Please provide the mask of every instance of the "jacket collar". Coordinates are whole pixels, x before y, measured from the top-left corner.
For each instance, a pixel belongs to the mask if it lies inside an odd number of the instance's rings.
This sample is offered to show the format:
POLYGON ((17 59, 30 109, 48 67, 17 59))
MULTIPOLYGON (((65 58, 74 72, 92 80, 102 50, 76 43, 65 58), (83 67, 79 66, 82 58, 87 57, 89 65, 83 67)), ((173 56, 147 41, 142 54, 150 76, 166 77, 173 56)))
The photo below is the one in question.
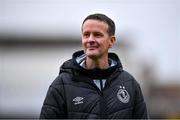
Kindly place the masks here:
POLYGON ((122 66, 120 61, 118 57, 115 53, 109 53, 108 55, 109 59, 111 59, 116 62, 116 65, 113 66, 106 69, 97 69, 99 68, 89 70, 84 68, 84 67, 79 64, 82 61, 85 56, 84 53, 84 51, 80 50, 82 51, 78 51, 73 54, 72 58, 73 62, 73 67, 74 65, 73 69, 78 72, 76 73, 82 76, 83 75, 87 76, 86 77, 88 76, 89 78, 96 79, 106 79, 117 70, 122 69, 122 66), (81 58, 83 59, 81 59, 77 59, 78 57, 81 58))

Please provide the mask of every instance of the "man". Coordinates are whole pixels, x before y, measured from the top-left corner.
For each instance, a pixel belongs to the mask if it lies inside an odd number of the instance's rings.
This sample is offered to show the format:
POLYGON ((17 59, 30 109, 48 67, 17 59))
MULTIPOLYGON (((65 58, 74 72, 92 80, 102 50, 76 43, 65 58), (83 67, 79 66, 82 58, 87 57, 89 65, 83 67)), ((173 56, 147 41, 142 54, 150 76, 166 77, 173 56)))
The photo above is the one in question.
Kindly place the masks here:
POLYGON ((105 15, 101 14, 92 14, 85 18, 82 25, 82 41, 83 51, 78 51, 74 53, 72 59, 67 61, 61 66, 59 75, 50 86, 43 105, 41 111, 40 118, 61 118, 92 119, 111 118, 109 119, 122 118, 147 118, 147 112, 146 107, 140 87, 136 80, 128 73, 122 69, 122 66, 118 57, 115 53, 108 53, 109 48, 112 48, 115 43, 116 39, 115 34, 115 24, 110 18, 105 15))

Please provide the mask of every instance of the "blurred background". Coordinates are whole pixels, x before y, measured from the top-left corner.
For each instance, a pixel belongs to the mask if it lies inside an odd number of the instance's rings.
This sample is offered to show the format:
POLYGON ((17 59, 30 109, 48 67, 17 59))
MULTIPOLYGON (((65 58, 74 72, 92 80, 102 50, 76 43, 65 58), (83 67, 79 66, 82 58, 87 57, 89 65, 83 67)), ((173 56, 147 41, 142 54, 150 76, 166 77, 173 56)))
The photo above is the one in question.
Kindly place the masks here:
POLYGON ((0 3, 0 118, 38 118, 47 90, 49 86, 58 74, 59 68, 64 61, 71 58, 73 52, 81 49, 81 26, 82 22, 87 15, 94 13, 103 13, 112 18, 116 24, 116 28, 117 44, 110 50, 117 53, 121 59, 124 69, 131 73, 141 85, 147 105, 150 117, 151 118, 180 118, 180 0, 91 0, 1 0, 0 3))

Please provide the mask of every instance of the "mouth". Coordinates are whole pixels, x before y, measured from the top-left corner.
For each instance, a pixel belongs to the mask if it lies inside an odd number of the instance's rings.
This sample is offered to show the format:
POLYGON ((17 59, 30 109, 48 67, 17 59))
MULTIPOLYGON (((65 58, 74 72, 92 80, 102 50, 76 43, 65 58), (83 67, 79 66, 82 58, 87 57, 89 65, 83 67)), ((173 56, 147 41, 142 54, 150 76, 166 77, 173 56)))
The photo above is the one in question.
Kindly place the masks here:
POLYGON ((99 46, 97 43, 90 44, 92 43, 87 43, 86 45, 86 49, 89 50, 95 50, 100 47, 99 46))
POLYGON ((98 48, 98 46, 90 46, 88 47, 87 48, 87 49, 92 50, 94 50, 98 48))

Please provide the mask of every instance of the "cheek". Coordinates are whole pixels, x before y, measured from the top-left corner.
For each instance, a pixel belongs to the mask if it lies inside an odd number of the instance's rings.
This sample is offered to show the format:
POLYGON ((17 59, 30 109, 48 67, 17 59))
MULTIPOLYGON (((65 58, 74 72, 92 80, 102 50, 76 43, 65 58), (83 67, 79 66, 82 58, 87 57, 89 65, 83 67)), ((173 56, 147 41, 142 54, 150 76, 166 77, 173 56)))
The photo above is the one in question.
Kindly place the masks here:
POLYGON ((104 48, 107 48, 109 46, 109 42, 107 41, 102 41, 101 44, 104 48))
POLYGON ((81 41, 83 45, 85 40, 83 38, 82 37, 81 41))
POLYGON ((82 39, 82 46, 85 47, 86 45, 86 41, 82 39))

